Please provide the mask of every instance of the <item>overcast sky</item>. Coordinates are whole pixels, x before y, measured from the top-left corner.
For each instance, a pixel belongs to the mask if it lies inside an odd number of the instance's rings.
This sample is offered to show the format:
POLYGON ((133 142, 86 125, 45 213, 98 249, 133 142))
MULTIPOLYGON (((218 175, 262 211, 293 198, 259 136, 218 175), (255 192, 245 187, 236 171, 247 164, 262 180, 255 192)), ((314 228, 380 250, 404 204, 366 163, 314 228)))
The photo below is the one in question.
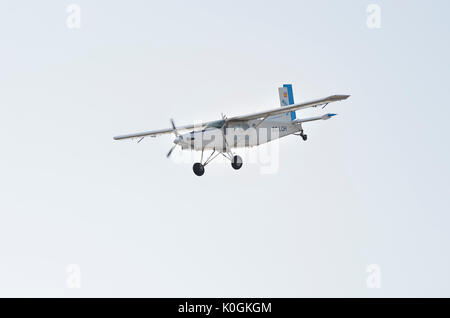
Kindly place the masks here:
POLYGON ((25 1, 3 0, 0 4, 0 130, 2 138, 0 162, 0 296, 247 297, 450 296, 449 131, 449 1, 399 1, 75 1, 25 1), (175 138, 169 135, 137 142, 113 141, 115 135, 169 127, 170 118, 181 124, 260 111, 278 106, 278 86, 291 82, 296 103, 335 94, 350 94, 352 98, 325 108, 297 112, 297 119, 331 112, 339 115, 329 120, 304 124, 309 141, 291 135, 281 140, 272 158, 279 165, 268 175, 257 162, 249 162, 250 152, 240 151, 245 163, 237 172, 225 161, 210 163, 201 179, 193 174, 192 165, 200 156, 175 150, 170 161, 165 156, 175 138), (379 21, 373 8, 371 3, 378 4, 379 21), (80 24, 72 18, 79 8, 80 24))

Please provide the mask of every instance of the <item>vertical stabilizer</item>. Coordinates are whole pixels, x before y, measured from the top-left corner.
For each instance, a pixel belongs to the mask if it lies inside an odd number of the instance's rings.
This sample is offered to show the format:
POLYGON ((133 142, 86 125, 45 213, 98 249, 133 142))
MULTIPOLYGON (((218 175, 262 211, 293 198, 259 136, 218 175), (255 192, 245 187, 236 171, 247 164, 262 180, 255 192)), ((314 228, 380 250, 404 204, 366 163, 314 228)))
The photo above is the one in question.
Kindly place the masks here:
MULTIPOLYGON (((294 104, 294 100, 293 93, 292 84, 284 84, 283 86, 279 88, 279 94, 281 107, 283 107, 294 104)), ((291 121, 296 119, 296 115, 295 111, 291 111, 293 112, 290 112, 290 117, 291 121)))
MULTIPOLYGON (((293 92, 292 85, 290 84, 284 84, 283 86, 278 88, 280 103, 281 107, 285 107, 294 104, 293 92)), ((280 121, 292 121, 296 119, 296 115, 295 111, 293 111, 280 115, 276 115, 274 116, 268 118, 270 119, 280 121)))

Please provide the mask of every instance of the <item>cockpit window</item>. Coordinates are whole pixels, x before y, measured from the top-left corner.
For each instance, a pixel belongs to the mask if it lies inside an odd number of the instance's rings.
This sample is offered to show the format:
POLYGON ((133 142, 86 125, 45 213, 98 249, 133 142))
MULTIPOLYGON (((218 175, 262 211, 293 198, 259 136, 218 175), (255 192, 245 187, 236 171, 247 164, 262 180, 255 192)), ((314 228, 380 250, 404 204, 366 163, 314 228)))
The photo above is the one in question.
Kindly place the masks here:
POLYGON ((225 121, 223 120, 218 120, 220 121, 215 121, 208 124, 205 128, 222 128, 224 124, 225 121))
POLYGON ((236 122, 238 123, 234 123, 230 128, 238 129, 239 128, 243 130, 247 130, 249 127, 249 125, 245 122, 236 122))

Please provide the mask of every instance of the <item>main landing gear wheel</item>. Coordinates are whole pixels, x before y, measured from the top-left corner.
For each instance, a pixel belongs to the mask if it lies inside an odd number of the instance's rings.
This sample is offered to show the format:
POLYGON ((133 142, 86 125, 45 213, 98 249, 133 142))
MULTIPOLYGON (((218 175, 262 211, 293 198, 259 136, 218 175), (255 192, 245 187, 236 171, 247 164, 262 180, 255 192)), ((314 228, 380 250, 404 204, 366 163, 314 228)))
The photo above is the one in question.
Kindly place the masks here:
POLYGON ((307 141, 307 135, 306 134, 302 134, 301 136, 304 141, 307 141))
POLYGON ((195 174, 195 175, 200 176, 202 176, 203 175, 205 170, 203 165, 200 163, 195 163, 193 166, 193 170, 195 174))
POLYGON ((236 155, 237 156, 233 156, 233 159, 231 164, 234 169, 237 170, 241 168, 243 164, 243 161, 241 157, 236 155))

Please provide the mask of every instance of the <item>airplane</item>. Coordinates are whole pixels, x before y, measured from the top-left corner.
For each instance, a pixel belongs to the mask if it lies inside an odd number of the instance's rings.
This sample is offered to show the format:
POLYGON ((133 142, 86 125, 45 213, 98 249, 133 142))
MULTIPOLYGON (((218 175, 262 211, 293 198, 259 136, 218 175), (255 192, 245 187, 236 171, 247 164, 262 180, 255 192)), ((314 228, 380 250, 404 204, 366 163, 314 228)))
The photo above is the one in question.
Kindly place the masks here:
POLYGON ((329 113, 314 117, 300 119, 296 119, 296 111, 313 107, 325 107, 330 103, 345 100, 351 95, 335 95, 307 102, 296 104, 294 102, 292 84, 285 84, 278 89, 281 107, 246 115, 227 118, 222 114, 222 119, 203 123, 186 125, 177 127, 171 118, 171 128, 118 136, 114 137, 114 140, 134 139, 139 137, 138 144, 146 137, 154 137, 165 134, 175 134, 174 145, 165 156, 170 157, 174 149, 178 146, 183 150, 190 150, 201 151, 201 160, 193 165, 194 175, 201 176, 205 173, 205 166, 211 162, 220 154, 231 161, 232 168, 238 170, 242 167, 243 161, 241 157, 232 152, 232 148, 247 147, 253 147, 290 135, 300 136, 306 142, 307 136, 304 132, 303 123, 320 120, 328 120, 337 114, 329 113), (203 162, 203 155, 205 150, 212 150, 210 156, 203 162), (189 131, 186 133, 179 133, 189 131))

